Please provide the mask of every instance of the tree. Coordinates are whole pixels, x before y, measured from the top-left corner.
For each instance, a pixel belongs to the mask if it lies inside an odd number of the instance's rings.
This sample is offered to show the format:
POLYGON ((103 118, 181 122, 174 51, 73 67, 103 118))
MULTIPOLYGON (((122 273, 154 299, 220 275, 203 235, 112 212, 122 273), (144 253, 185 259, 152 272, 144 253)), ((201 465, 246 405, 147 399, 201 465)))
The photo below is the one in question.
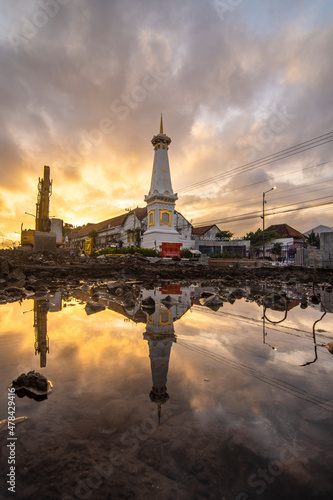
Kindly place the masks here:
MULTIPOLYGON (((248 232, 244 238, 246 240, 250 240, 251 242, 251 246, 261 246, 263 243, 263 232, 259 227, 256 232, 248 232)), ((265 231, 264 235, 265 243, 270 241, 278 236, 276 232, 277 231, 265 231)))
POLYGON ((232 237, 234 233, 231 232, 227 230, 223 231, 220 231, 216 233, 216 238, 222 239, 226 238, 230 238, 232 237))
POLYGON ((64 236, 74 228, 73 224, 68 223, 64 223, 62 228, 62 232, 63 236, 64 236))
POLYGON ((279 256, 277 257, 281 257, 281 255, 282 243, 278 242, 277 242, 273 244, 272 251, 273 254, 279 256))
POLYGON ((93 238, 95 239, 97 235, 97 234, 96 230, 92 229, 88 234, 89 238, 93 238))
POLYGON ((88 236, 92 241, 92 248, 96 247, 96 238, 98 234, 96 230, 92 229, 88 234, 88 236))
POLYGON ((316 235, 312 229, 312 231, 308 237, 307 236, 307 241, 310 245, 314 246, 319 249, 320 249, 320 237, 318 233, 316 235))

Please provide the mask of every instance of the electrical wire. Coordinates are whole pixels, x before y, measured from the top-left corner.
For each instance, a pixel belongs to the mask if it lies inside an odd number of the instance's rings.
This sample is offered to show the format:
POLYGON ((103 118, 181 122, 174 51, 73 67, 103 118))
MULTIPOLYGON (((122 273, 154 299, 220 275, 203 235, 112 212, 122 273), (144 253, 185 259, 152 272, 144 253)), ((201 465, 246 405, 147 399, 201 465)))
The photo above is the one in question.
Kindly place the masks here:
POLYGON ((267 165, 274 162, 278 160, 282 160, 291 156, 314 148, 332 141, 332 138, 320 144, 311 144, 308 148, 304 148, 300 151, 294 152, 292 151, 288 154, 284 153, 281 157, 274 158, 273 160, 270 156, 274 156, 278 154, 271 155, 260 160, 246 164, 242 166, 238 167, 232 171, 228 171, 208 179, 204 180, 192 185, 179 190, 179 192, 183 192, 193 187, 197 188, 210 183, 215 182, 224 178, 229 177, 253 170, 260 167, 267 165), (267 157, 267 161, 263 162, 267 157))
POLYGON ((204 179, 193 184, 179 189, 177 193, 183 193, 223 179, 227 177, 232 177, 255 169, 269 164, 309 150, 320 146, 332 141, 333 139, 333 133, 331 131, 316 137, 280 151, 237 167, 231 171, 225 172, 209 178, 204 179))
MULTIPOLYGON (((239 221, 260 218, 263 216, 257 211, 255 212, 251 212, 246 214, 242 214, 238 216, 233 216, 222 219, 217 219, 208 221, 204 221, 200 223, 194 225, 195 228, 204 227, 208 225, 219 224, 230 222, 234 222, 239 221)), ((272 212, 272 210, 278 210, 281 208, 290 207, 294 205, 298 205, 299 203, 273 208, 267 213, 265 211, 265 217, 273 215, 278 215, 283 213, 287 213, 309 209, 315 208, 328 205, 333 204, 333 200, 329 202, 327 202, 314 205, 299 207, 293 209, 289 208, 287 210, 283 210, 275 212, 272 212)), ((322 198, 318 198, 317 200, 329 198, 331 197, 324 197, 322 198)), ((317 201, 315 199, 309 201, 317 201)))
POLYGON ((255 378, 264 383, 281 390, 285 393, 304 400, 324 409, 333 414, 333 405, 331 401, 327 399, 311 393, 293 384, 273 376, 271 376, 259 369, 250 366, 238 361, 229 358, 216 352, 213 352, 200 346, 199 346, 182 341, 177 341, 177 344, 200 355, 210 359, 229 368, 234 369, 245 374, 246 376, 255 378))
MULTIPOLYGON (((235 207, 236 202, 239 206, 241 203, 245 203, 247 207, 255 205, 258 205, 260 197, 256 196, 258 197, 238 200, 228 203, 223 203, 212 205, 208 205, 205 211, 207 211, 207 208, 212 209, 210 208, 223 207, 223 208, 230 207, 235 207)), ((310 187, 321 184, 327 184, 327 181, 323 181, 309 185, 305 185, 285 190, 283 190, 283 193, 300 189, 303 187, 310 187)), ((311 194, 317 192, 327 190, 329 189, 332 190, 332 186, 325 186, 327 187, 316 189, 317 190, 311 189, 311 194)), ((295 197, 295 194, 290 194, 286 196, 274 197, 274 200, 277 201, 291 197, 295 197)), ((301 193, 297 193, 297 196, 302 196, 310 194, 309 190, 301 193)), ((300 200, 299 203, 303 201, 308 201, 306 200, 300 200)))
MULTIPOLYGON (((285 174, 282 174, 278 176, 272 177, 259 181, 249 184, 245 185, 226 191, 223 192, 223 195, 226 194, 242 189, 244 189, 256 185, 267 182, 271 180, 276 180, 282 177, 286 177, 293 174, 301 172, 305 172, 305 171, 310 169, 319 167, 333 162, 333 160, 330 160, 325 162, 300 169, 289 172, 285 174)), ((184 202, 177 203, 177 205, 188 205, 196 202, 197 201, 202 201, 202 197, 198 197, 193 199, 189 202, 184 201, 184 202)), ((221 205, 215 205, 218 206, 223 206, 221 205)), ((327 181, 322 181, 325 182, 327 181)))

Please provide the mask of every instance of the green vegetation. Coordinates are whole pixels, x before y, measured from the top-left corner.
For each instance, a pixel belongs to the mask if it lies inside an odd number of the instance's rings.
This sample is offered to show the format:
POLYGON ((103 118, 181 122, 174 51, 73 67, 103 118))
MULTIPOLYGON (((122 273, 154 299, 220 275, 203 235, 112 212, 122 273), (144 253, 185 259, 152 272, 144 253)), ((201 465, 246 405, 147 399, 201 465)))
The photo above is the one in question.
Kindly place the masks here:
POLYGON ((181 258, 190 258, 194 256, 191 253, 189 249, 183 249, 185 250, 181 251, 181 258))
POLYGON ((223 239, 227 238, 231 238, 232 237, 234 233, 231 232, 227 230, 223 231, 220 231, 216 233, 216 238, 223 239))
MULTIPOLYGON (((252 232, 245 234, 247 235, 243 238, 246 240, 250 240, 251 242, 251 247, 260 246, 263 244, 263 232, 259 227, 256 232, 252 232)), ((276 231, 265 231, 265 243, 270 241, 278 237, 276 231)))
POLYGON ((96 230, 92 229, 88 234, 89 238, 96 238, 96 237, 98 233, 97 234, 96 230))
POLYGON ((116 248, 103 248, 96 251, 96 255, 103 255, 112 254, 110 255, 119 254, 131 254, 138 253, 144 256, 149 257, 159 256, 159 252, 154 249, 150 249, 135 247, 124 247, 118 248, 114 247, 116 248))
POLYGON ((73 224, 68 223, 64 223, 62 228, 62 232, 63 236, 64 236, 74 228, 73 224))
POLYGON ((314 233, 313 229, 312 231, 307 238, 307 243, 317 248, 318 249, 320 249, 320 237, 318 233, 314 233))
POLYGON ((272 254, 277 255, 279 258, 281 255, 282 243, 278 242, 276 243, 274 243, 272 249, 272 254))

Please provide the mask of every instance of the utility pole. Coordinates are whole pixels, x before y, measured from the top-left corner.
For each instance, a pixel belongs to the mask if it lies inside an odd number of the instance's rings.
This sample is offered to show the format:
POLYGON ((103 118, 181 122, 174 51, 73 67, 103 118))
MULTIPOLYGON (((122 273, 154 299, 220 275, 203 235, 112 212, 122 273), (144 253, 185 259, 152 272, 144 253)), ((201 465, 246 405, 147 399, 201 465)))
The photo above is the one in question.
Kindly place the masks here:
POLYGON ((269 192, 276 189, 277 187, 275 186, 270 189, 264 192, 263 193, 263 213, 262 217, 263 221, 263 261, 265 258, 265 203, 267 203, 265 199, 265 195, 269 192))

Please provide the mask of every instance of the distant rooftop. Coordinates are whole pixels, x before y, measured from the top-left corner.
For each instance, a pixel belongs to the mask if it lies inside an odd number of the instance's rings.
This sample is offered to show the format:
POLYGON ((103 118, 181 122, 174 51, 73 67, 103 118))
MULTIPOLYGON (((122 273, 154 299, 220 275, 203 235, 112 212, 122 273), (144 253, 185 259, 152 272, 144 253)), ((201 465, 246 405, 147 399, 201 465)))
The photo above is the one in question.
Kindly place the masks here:
POLYGON ((214 227, 216 227, 218 232, 219 230, 216 225, 214 224, 212 225, 205 226, 194 228, 192 228, 192 234, 197 235, 203 235, 207 232, 214 227))
POLYGON ((147 214, 147 207, 141 208, 139 207, 133 210, 97 223, 89 223, 84 226, 77 232, 76 237, 83 237, 88 235, 90 231, 94 230, 97 232, 102 231, 109 228, 112 228, 123 225, 124 222, 129 214, 135 212, 137 218, 141 221, 147 214))
POLYGON ((303 234, 297 230, 293 228, 287 224, 275 224, 277 225, 272 225, 268 227, 265 231, 275 231, 277 234, 279 238, 302 238, 303 234))
POLYGON ((317 234, 329 232, 333 232, 333 227, 331 227, 323 225, 319 225, 312 229, 311 229, 304 233, 307 237, 308 236, 313 232, 315 233, 313 234, 317 234))

